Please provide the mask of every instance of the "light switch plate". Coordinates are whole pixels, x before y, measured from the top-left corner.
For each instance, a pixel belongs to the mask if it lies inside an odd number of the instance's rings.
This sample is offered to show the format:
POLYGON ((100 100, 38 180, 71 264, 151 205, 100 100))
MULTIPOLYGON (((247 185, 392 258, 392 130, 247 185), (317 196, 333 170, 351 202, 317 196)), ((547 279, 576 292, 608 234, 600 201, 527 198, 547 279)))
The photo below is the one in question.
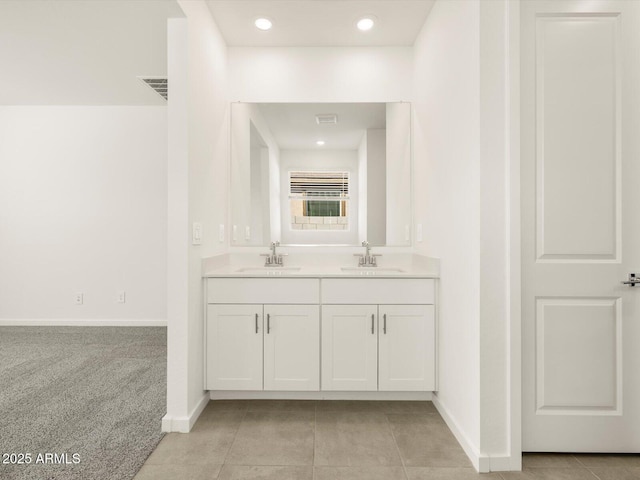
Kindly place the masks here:
POLYGON ((192 228, 192 244, 195 245, 201 245, 202 243, 202 237, 203 227, 202 223, 196 222, 194 222, 192 228))

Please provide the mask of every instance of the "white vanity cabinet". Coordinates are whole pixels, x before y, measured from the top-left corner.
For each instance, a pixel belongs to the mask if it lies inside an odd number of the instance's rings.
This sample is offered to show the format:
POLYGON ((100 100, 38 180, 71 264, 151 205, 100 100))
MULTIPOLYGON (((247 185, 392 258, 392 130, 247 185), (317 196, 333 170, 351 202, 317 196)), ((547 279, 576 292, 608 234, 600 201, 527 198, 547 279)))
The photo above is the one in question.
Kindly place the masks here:
POLYGON ((320 342, 319 297, 319 280, 313 279, 214 278, 207 281, 206 362, 205 388, 211 390, 271 390, 316 391, 320 390, 319 349, 320 342))
POLYGON ((322 390, 351 391, 377 391, 378 358, 378 341, 377 306, 371 305, 322 305, 322 390))
POLYGON ((383 391, 435 391, 435 316, 434 305, 379 305, 378 310, 378 390, 383 391))
POLYGON ((206 388, 210 389, 231 390, 263 390, 263 305, 247 305, 209 304, 207 308, 206 343, 206 388))
POLYGON ((435 297, 435 281, 427 278, 293 278, 215 277, 207 279, 206 360, 205 388, 209 390, 318 392, 322 391, 355 392, 395 391, 400 392, 428 392, 436 390, 435 297))
POLYGON ((435 331, 434 282, 429 279, 328 279, 323 282, 322 299, 322 390, 344 391, 435 391, 435 331))
POLYGON ((264 312, 265 323, 264 332, 264 390, 307 391, 318 391, 320 386, 320 367, 319 363, 320 351, 320 322, 318 305, 264 305, 264 312))

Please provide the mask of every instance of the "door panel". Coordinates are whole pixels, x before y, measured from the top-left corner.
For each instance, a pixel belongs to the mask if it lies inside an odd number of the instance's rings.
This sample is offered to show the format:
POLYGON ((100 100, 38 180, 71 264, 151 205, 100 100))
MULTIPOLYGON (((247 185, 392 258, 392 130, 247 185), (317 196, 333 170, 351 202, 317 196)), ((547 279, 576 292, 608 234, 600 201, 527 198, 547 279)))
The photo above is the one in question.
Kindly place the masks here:
POLYGON ((212 304, 207 306, 207 384, 205 388, 213 390, 262 390, 263 384, 263 352, 262 305, 224 305, 212 304))
POLYGON ((377 306, 371 305, 323 305, 322 313, 322 390, 353 391, 377 391, 377 353, 378 333, 377 306))
POLYGON ((537 17, 535 21, 536 37, 535 61, 536 65, 536 151, 537 179, 536 199, 538 208, 536 220, 538 259, 570 259, 599 260, 616 258, 619 233, 617 218, 620 194, 618 172, 621 149, 619 132, 620 92, 620 45, 618 38, 620 15, 606 12, 587 15, 558 13, 537 17))
POLYGON ((434 328, 435 314, 433 305, 380 305, 379 310, 379 318, 382 323, 379 329, 379 391, 433 391, 435 387, 435 332, 434 328))
POLYGON ((621 343, 620 300, 608 299, 561 298, 538 298, 536 303, 536 353, 537 365, 536 384, 537 398, 536 411, 540 414, 585 414, 589 409, 593 413, 620 413, 621 361, 621 343))
POLYGON ((320 384, 320 373, 319 356, 320 342, 319 305, 265 305, 264 310, 265 317, 264 346, 264 390, 314 391, 318 391, 320 384))
POLYGON ((640 54, 640 1, 521 1, 521 124, 523 401, 523 451, 640 452, 640 348, 640 288, 624 286, 619 283, 640 266, 640 221, 634 197, 640 176, 640 54))

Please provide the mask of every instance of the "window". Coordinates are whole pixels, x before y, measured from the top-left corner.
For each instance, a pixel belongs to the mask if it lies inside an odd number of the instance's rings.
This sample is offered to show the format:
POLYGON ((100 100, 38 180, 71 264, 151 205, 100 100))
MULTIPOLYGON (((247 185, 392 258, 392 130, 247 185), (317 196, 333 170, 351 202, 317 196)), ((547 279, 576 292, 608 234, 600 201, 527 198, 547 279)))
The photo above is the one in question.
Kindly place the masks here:
POLYGON ((291 171, 289 175, 291 217, 291 228, 295 230, 348 230, 349 176, 349 171, 291 171))

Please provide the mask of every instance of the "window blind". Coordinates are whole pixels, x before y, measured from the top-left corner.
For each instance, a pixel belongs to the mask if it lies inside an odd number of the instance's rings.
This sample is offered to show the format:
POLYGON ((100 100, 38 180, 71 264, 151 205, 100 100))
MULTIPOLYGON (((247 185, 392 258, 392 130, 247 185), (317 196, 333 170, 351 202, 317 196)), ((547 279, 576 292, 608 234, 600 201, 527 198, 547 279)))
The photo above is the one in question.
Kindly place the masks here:
POLYGON ((339 171, 295 171, 289 172, 290 184, 290 198, 308 199, 311 198, 320 200, 321 199, 349 198, 349 172, 339 171))

